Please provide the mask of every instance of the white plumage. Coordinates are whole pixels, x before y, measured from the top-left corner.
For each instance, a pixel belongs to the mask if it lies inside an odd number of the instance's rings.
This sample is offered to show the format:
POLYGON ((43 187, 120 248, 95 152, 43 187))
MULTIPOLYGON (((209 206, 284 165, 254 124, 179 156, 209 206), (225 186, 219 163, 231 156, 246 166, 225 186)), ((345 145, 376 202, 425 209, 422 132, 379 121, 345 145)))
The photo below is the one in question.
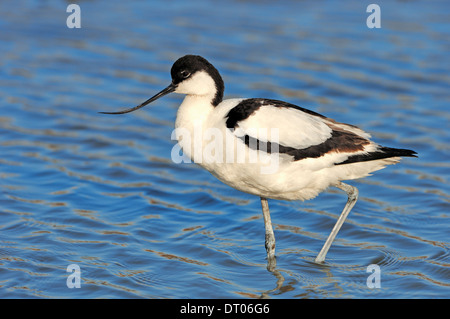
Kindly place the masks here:
POLYGON ((261 197, 266 233, 266 246, 269 270, 275 268, 275 241, 270 218, 267 198, 284 200, 307 200, 313 198, 331 185, 346 191, 349 199, 341 215, 316 260, 322 262, 338 231, 356 201, 358 193, 356 188, 340 181, 366 177, 372 172, 383 168, 387 165, 396 163, 404 156, 416 157, 414 151, 384 147, 372 142, 369 134, 352 125, 341 123, 309 110, 281 101, 266 99, 235 99, 223 100, 224 85, 219 73, 208 61, 199 56, 187 55, 177 60, 171 68, 172 83, 165 89, 142 104, 127 110, 109 114, 122 114, 136 110, 171 92, 187 94, 178 110, 175 125, 178 142, 185 154, 224 183, 241 191, 261 197))
POLYGON ((249 130, 262 129, 270 129, 274 128, 279 129, 279 143, 285 146, 301 149, 322 143, 331 137, 331 129, 323 120, 319 118, 293 108, 278 108, 269 104, 262 106, 250 116, 246 119, 239 122, 239 126, 245 133, 249 130), (308 134, 303 133, 308 131, 308 134))

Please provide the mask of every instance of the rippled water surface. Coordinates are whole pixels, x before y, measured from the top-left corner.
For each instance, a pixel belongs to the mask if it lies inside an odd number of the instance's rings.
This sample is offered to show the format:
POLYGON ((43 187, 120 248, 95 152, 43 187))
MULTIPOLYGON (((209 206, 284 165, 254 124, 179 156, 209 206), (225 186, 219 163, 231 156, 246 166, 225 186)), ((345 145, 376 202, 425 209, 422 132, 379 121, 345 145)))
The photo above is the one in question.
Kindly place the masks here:
POLYGON ((450 297, 449 212, 450 5, 445 1, 377 1, 381 8, 381 29, 368 29, 365 1, 133 1, 81 1, 81 29, 66 28, 68 1, 0 1, 0 297, 5 298, 419 298, 450 297), (263 223, 259 199, 228 187, 194 164, 174 164, 170 155, 175 142, 170 139, 181 95, 172 94, 137 112, 121 116, 109 116, 97 113, 135 106, 168 85, 172 61, 189 52, 207 57, 220 71, 226 83, 225 97, 262 97, 286 100, 342 121, 355 124, 372 133, 374 140, 387 146, 413 149, 419 153, 419 159, 409 158, 366 179, 350 182, 359 188, 360 198, 321 266, 313 262, 347 199, 342 192, 332 189, 307 202, 269 201, 277 244, 277 270, 270 273, 266 268, 263 223), (81 269, 81 289, 68 289, 66 267, 76 263, 81 269), (367 288, 368 266, 377 263, 381 272, 381 288, 367 288))

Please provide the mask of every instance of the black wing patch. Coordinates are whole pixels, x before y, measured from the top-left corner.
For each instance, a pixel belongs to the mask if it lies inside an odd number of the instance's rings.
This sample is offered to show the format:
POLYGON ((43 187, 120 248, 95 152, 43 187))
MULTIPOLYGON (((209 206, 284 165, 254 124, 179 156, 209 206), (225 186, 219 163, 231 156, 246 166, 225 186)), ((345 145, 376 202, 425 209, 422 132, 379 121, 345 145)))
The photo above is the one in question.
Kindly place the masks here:
POLYGON ((277 143, 261 141, 253 137, 246 135, 239 138, 251 149, 264 151, 268 153, 283 153, 292 156, 295 162, 296 161, 308 158, 317 158, 332 152, 355 152, 363 150, 365 145, 370 143, 369 141, 350 132, 340 131, 334 131, 333 129, 331 137, 321 144, 315 145, 302 149, 298 149, 281 145, 277 143))
POLYGON ((232 129, 237 127, 238 122, 242 121, 246 119, 255 112, 262 106, 266 105, 270 105, 276 107, 280 107, 293 108, 301 111, 311 115, 317 116, 323 118, 327 118, 320 114, 310 110, 282 101, 269 99, 259 98, 250 98, 242 101, 229 111, 226 117, 227 119, 226 124, 227 128, 232 129))

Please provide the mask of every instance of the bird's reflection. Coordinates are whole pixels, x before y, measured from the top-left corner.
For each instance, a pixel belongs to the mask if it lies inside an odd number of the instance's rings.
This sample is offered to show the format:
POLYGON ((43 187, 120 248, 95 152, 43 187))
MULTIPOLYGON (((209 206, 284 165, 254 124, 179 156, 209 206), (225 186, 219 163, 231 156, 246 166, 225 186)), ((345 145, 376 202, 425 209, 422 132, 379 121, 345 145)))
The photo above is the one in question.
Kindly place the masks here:
MULTIPOLYGON (((262 292, 259 298, 262 299, 268 299, 274 295, 280 295, 286 292, 291 291, 296 289, 292 284, 292 282, 285 283, 285 275, 293 277, 289 270, 284 270, 277 267, 276 256, 267 260, 266 268, 276 279, 274 288, 266 291, 262 292)), ((331 271, 332 265, 325 263, 316 263, 313 259, 313 257, 308 257, 306 261, 308 267, 312 267, 318 270, 324 274, 323 280, 325 284, 333 283, 337 293, 334 297, 342 297, 343 289, 340 285, 331 271)), ((305 289, 315 295, 317 292, 316 288, 320 288, 320 283, 316 286, 308 284, 309 288, 305 289)))
POLYGON ((272 255, 272 258, 268 258, 267 261, 267 270, 273 274, 276 278, 276 287, 270 290, 266 291, 261 294, 260 299, 265 299, 270 298, 269 294, 275 291, 280 291, 282 287, 285 280, 285 279, 280 270, 276 268, 276 257, 272 255))

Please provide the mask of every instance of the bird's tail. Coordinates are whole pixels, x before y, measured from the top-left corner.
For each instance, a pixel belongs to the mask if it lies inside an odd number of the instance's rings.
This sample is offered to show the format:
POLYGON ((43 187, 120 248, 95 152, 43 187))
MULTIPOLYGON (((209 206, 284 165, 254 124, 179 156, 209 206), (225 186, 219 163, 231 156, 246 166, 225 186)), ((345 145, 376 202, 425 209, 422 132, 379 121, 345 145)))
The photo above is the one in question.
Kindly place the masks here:
POLYGON ((385 147, 381 146, 383 147, 380 147, 378 151, 384 152, 383 153, 387 156, 385 157, 418 157, 416 152, 412 150, 406 149, 399 149, 395 148, 385 147))
POLYGON ((388 147, 380 146, 374 151, 362 154, 358 154, 351 156, 346 160, 336 165, 355 163, 361 162, 377 160, 395 157, 417 157, 416 152, 412 150, 392 148, 388 147))

